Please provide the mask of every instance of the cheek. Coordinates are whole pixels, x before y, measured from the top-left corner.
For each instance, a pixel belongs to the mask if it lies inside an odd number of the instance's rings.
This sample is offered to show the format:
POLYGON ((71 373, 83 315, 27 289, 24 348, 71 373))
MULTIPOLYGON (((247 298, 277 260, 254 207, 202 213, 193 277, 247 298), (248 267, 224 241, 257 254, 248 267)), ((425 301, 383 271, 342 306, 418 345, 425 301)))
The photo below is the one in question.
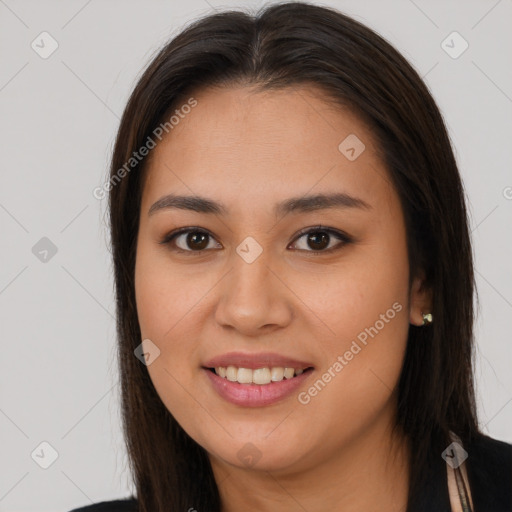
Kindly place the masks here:
POLYGON ((327 272, 311 274, 306 272, 292 280, 294 293, 301 298, 304 306, 300 306, 302 314, 298 317, 309 323, 309 329, 313 328, 321 337, 321 346, 331 353, 342 348, 359 334, 376 323, 381 327, 380 315, 386 315, 386 329, 392 339, 390 331, 396 328, 402 333, 408 325, 407 315, 402 314, 408 307, 408 279, 406 258, 402 258, 400 252, 384 251, 375 247, 375 251, 368 249, 363 257, 353 258, 346 264, 335 265, 327 272), (403 312, 398 314, 398 308, 403 312))
POLYGON ((307 298, 307 304, 315 314, 316 333, 315 345, 321 354, 322 367, 319 372, 320 383, 304 397, 304 402, 310 399, 311 411, 322 415, 326 411, 333 416, 334 424, 339 423, 340 416, 350 413, 352 418, 366 418, 378 412, 388 400, 399 378, 406 346, 409 326, 407 257, 405 252, 400 251, 400 245, 395 245, 395 250, 382 244, 366 252, 367 257, 351 261, 350 272, 339 270, 328 280, 322 276, 315 287, 310 283, 296 294, 307 298))
POLYGON ((191 286, 190 279, 169 267, 160 254, 148 248, 143 247, 138 249, 135 273, 135 290, 137 310, 142 339, 149 339, 159 348, 160 354, 147 368, 148 372, 157 392, 165 406, 178 418, 188 417, 191 413, 190 396, 186 391, 193 391, 195 371, 199 371, 200 359, 199 347, 196 340, 201 339, 197 331, 204 320, 200 319, 201 311, 201 298, 204 294, 204 290, 191 286))
POLYGON ((324 319, 334 333, 330 332, 316 344, 320 350, 322 363, 317 376, 299 396, 303 418, 322 418, 322 422, 316 422, 308 427, 312 438, 327 437, 333 439, 333 449, 337 443, 349 443, 366 427, 377 422, 386 413, 399 379, 406 347, 409 324, 407 309, 398 292, 389 291, 385 286, 380 291, 374 286, 363 287, 363 283, 359 281, 360 287, 350 288, 347 283, 346 295, 338 290, 331 292, 338 305, 318 312, 318 316, 324 319))
POLYGON ((168 261, 160 252, 149 248, 142 247, 138 249, 135 271, 135 293, 138 317, 143 337, 154 338, 163 341, 169 337, 186 324, 188 313, 193 311, 199 300, 199 290, 195 291, 190 285, 190 280, 180 274, 175 268, 171 268, 168 261))

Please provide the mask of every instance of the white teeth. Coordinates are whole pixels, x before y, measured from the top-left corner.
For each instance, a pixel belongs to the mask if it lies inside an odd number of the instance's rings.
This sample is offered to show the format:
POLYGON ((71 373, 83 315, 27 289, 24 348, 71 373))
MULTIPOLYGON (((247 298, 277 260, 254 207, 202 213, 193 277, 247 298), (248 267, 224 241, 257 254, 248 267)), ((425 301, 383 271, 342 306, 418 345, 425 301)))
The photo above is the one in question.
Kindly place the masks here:
POLYGON ((226 378, 230 381, 235 382, 237 379, 237 375, 238 371, 236 367, 232 366, 228 366, 226 370, 226 378))
POLYGON ((260 384, 258 385, 267 384, 271 382, 271 373, 269 368, 260 368, 262 369, 257 369, 252 371, 250 370, 246 370, 253 374, 252 379, 255 384, 260 384))
POLYGON ((276 367, 271 369, 271 380, 277 382, 283 380, 284 376, 284 370, 286 370, 282 367, 276 367))
POLYGON ((294 369, 292 368, 285 368, 284 373, 284 378, 289 379, 291 379, 294 375, 294 369))
POLYGON ((252 370, 244 368, 239 368, 238 371, 237 376, 237 380, 239 383, 248 384, 252 383, 253 379, 253 374, 252 370))
POLYGON ((234 366, 230 366, 226 367, 215 367, 215 373, 221 377, 233 382, 237 382, 243 384, 250 384, 252 383, 260 385, 270 384, 272 382, 278 382, 284 379, 290 379, 297 375, 301 375, 305 370, 302 368, 282 368, 284 367, 260 368, 255 370, 244 368, 238 368, 234 366))

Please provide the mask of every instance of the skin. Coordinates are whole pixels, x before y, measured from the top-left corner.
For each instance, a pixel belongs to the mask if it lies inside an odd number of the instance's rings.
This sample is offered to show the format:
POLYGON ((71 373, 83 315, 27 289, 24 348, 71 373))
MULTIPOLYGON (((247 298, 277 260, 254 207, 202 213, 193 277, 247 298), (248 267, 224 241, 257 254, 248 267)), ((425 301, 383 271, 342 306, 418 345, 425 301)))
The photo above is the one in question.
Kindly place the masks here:
POLYGON ((198 103, 153 150, 143 190, 135 272, 136 302, 143 340, 149 337, 161 353, 147 368, 161 400, 188 434, 208 452, 222 500, 222 512, 246 510, 279 512, 293 510, 321 511, 406 510, 410 447, 403 436, 390 434, 396 413, 396 393, 410 324, 422 325, 421 312, 431 312, 431 296, 418 275, 409 290, 405 225, 399 198, 381 161, 376 156, 374 143, 366 125, 348 110, 328 105, 314 86, 259 93, 248 87, 202 89, 193 94, 198 103), (229 404, 215 392, 201 367, 211 357, 235 350, 252 353, 272 351, 313 363, 315 369, 301 390, 307 390, 349 348, 360 332, 373 325, 396 301, 403 307, 306 406, 298 402, 296 393, 270 406, 250 408, 229 404), (278 217, 272 214, 273 204, 293 196, 335 191, 350 193, 372 205, 370 210, 354 208, 321 210, 278 217), (198 194, 224 203, 231 213, 226 216, 171 209, 147 215, 152 203, 170 192, 183 195, 198 194), (300 230, 320 224, 346 233, 355 240, 343 246, 333 235, 325 244, 340 250, 313 255, 318 247, 297 235, 300 230), (185 254, 159 243, 172 229, 197 226, 211 234, 200 254, 187 242, 186 234, 175 241, 185 254), (355 161, 349 161, 338 149, 339 143, 354 132, 367 148, 355 161), (264 249, 261 255, 250 265, 236 253, 236 247, 249 235, 264 249), (251 468, 237 455, 248 441, 255 445, 262 457, 251 468))

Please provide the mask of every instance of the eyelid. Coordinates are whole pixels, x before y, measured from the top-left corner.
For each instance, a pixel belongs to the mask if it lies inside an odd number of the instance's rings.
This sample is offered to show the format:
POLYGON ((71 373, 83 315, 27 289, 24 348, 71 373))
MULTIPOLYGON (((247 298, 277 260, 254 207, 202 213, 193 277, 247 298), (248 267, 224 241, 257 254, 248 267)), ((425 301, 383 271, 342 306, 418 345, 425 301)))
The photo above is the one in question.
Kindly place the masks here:
MULTIPOLYGON (((313 255, 329 254, 342 247, 354 241, 352 237, 340 230, 321 225, 315 225, 301 229, 299 232, 295 234, 291 244, 293 244, 304 235, 313 232, 324 232, 334 236, 336 238, 341 242, 330 249, 320 250, 308 250, 298 249, 298 251, 312 254, 313 255)), ((216 240, 216 238, 206 229, 196 226, 189 226, 187 227, 179 228, 167 234, 158 244, 165 245, 170 244, 179 236, 186 233, 193 232, 204 234, 216 240)), ((200 251, 185 250, 177 248, 173 248, 174 252, 183 253, 200 254, 206 252, 204 249, 200 251)))

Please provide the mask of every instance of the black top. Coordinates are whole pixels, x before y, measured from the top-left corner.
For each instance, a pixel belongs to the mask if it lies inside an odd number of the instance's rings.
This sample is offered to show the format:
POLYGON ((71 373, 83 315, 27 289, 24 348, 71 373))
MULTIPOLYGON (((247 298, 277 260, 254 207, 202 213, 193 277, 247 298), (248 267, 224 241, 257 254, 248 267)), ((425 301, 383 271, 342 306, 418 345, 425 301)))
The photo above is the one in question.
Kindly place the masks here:
MULTIPOLYGON (((471 446, 463 446, 468 453, 468 457, 465 464, 468 475, 470 490, 474 506, 473 512, 512 512, 512 444, 500 441, 482 434, 471 446)), ((440 455, 435 457, 431 472, 418 495, 414 497, 413 510, 417 512, 451 512, 448 490, 446 463, 440 455)), ((75 509, 69 512, 138 512, 137 501, 133 496, 123 500, 107 501, 75 509)))

